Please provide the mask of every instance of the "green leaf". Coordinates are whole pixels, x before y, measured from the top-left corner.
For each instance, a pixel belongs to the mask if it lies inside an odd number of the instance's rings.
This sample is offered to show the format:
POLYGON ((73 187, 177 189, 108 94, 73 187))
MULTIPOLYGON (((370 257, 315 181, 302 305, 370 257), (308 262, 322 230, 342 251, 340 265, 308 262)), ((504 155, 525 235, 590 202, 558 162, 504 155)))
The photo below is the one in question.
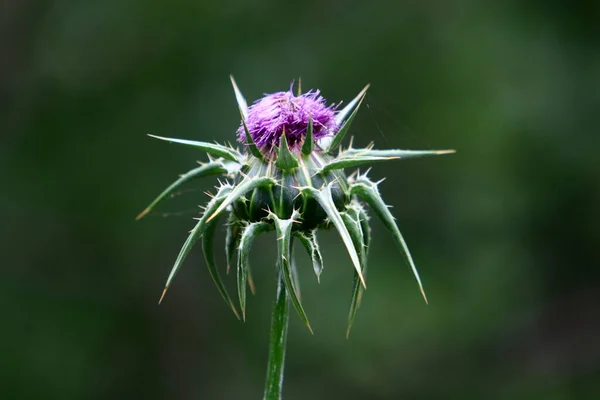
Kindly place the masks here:
POLYGON ((354 181, 351 185, 351 193, 356 195, 369 204, 381 220, 384 225, 392 234, 396 243, 399 247, 407 263, 410 267, 418 283, 421 292, 427 304, 427 299, 417 270, 402 234, 400 232, 394 218, 382 198, 377 188, 377 185, 369 180, 365 177, 361 176, 354 181))
POLYGON ((159 305, 163 299, 172 281, 181 267, 196 241, 203 235, 210 215, 214 213, 225 200, 228 194, 231 190, 231 186, 222 186, 215 197, 209 202, 204 213, 190 233, 179 253, 169 276, 166 283, 165 288, 159 301, 159 305))
POLYGON ((292 170, 299 167, 298 161, 292 154, 289 149, 285 133, 283 133, 280 139, 280 144, 278 152, 278 156, 275 164, 280 170, 287 171, 292 170))
MULTIPOLYGON (((297 265, 295 258, 293 254, 293 244, 292 244, 290 250, 290 267, 294 284, 298 298, 301 300, 301 293, 300 280, 297 265)), ((293 237, 292 239, 292 243, 293 243, 293 237)))
POLYGON ((311 259, 314 271, 319 282, 322 271, 323 269, 323 262, 319 247, 316 236, 316 229, 308 233, 304 233, 300 231, 295 232, 295 235, 300 241, 306 250, 308 254, 311 259))
MULTIPOLYGON (((367 261, 369 252, 369 248, 371 241, 371 229, 369 223, 369 217, 366 212, 365 208, 360 204, 358 204, 359 212, 359 216, 361 227, 363 234, 363 240, 365 248, 365 253, 364 270, 366 275, 367 265, 367 261)), ((365 292, 361 286, 361 289, 358 293, 357 303, 357 307, 360 307, 363 292, 365 292)), ((356 285, 359 287, 357 279, 356 285)))
POLYGON ((248 150, 257 158, 261 160, 265 159, 264 158, 258 147, 255 143, 250 133, 246 124, 244 115, 242 113, 242 124, 244 128, 246 139, 246 145, 248 150))
POLYGON ((240 163, 241 163, 243 158, 241 154, 236 150, 222 145, 204 142, 193 141, 191 140, 179 139, 162 137, 149 134, 148 136, 161 140, 197 147, 210 154, 240 163))
POLYGON ((270 217, 274 222, 277 234, 278 260, 282 270, 282 276, 288 293, 296 311, 311 333, 313 332, 305 312, 300 301, 291 266, 292 226, 296 221, 294 220, 300 215, 295 211, 290 219, 281 219, 271 212, 270 217))
POLYGON ((380 162, 395 159, 390 157, 366 157, 360 156, 348 157, 344 157, 340 156, 332 160, 326 165, 322 169, 320 172, 324 173, 328 172, 332 170, 342 169, 356 167, 365 164, 369 164, 375 162, 380 162))
POLYGON ((371 229, 369 223, 369 217, 364 208, 360 204, 358 208, 359 210, 359 219, 361 224, 361 228, 363 233, 365 249, 365 255, 368 256, 368 252, 371 240, 371 229))
POLYGON ((272 225, 265 222, 255 222, 250 224, 244 228, 241 234, 240 243, 238 249, 238 266, 237 271, 238 295, 243 318, 245 322, 246 295, 246 289, 250 267, 250 254, 252 243, 257 236, 272 229, 272 225))
POLYGON ((148 213, 159 203, 172 193, 180 186, 192 178, 196 178, 227 173, 227 169, 219 162, 214 161, 202 165, 199 167, 193 169, 182 175, 173 183, 168 187, 157 197, 153 200, 151 204, 136 217, 136 221, 140 219, 148 213))
POLYGON ((322 172, 326 172, 331 170, 349 168, 377 162, 400 159, 414 158, 427 156, 449 154, 454 153, 454 150, 436 150, 432 151, 414 150, 384 150, 362 149, 348 149, 343 151, 335 158, 322 168, 322 172))
POLYGON ((234 213, 230 213, 227 223, 226 240, 226 244, 225 249, 227 268, 226 273, 229 274, 231 266, 235 253, 237 247, 240 239, 241 228, 240 223, 234 213))
MULTIPOLYGON (((366 276, 367 264, 367 250, 365 242, 365 236, 362 227, 360 214, 361 208, 359 204, 354 203, 349 206, 347 212, 341 214, 344 223, 349 232, 356 250, 360 258, 363 276, 366 276)), ((355 271, 354 278, 350 309, 348 317, 348 325, 346 335, 348 338, 359 304, 359 300, 364 289, 362 288, 358 274, 355 271)))
POLYGON ((340 145, 349 129, 353 120, 357 114, 361 104, 363 100, 369 85, 367 85, 359 94, 356 98, 349 103, 342 111, 340 111, 336 117, 336 123, 341 124, 345 116, 354 105, 358 102, 357 106, 354 109, 348 118, 334 137, 331 144, 327 150, 328 153, 330 153, 334 150, 340 145))
POLYGON ((247 103, 241 92, 238 87, 232 75, 230 75, 230 79, 233 87, 236 99, 241 116, 241 120, 243 125, 246 137, 246 142, 247 148, 257 159, 263 160, 263 156, 262 154, 254 142, 254 141, 248 130, 247 126, 245 122, 248 116, 248 108, 247 103))
POLYGON ((248 114, 248 108, 247 103, 244 97, 238 87, 233 76, 234 75, 230 75, 230 79, 233 87, 238 107, 242 115, 244 121, 247 118, 248 114))
POLYGON ((398 159, 415 158, 427 156, 450 154, 455 153, 455 150, 450 149, 442 150, 409 150, 395 149, 377 150, 369 147, 365 149, 355 149, 351 148, 344 151, 339 155, 347 158, 358 157, 368 157, 392 159, 398 159))
POLYGON ((330 185, 328 185, 319 190, 309 187, 298 188, 303 191, 308 192, 314 197, 326 213, 330 221, 332 222, 339 233, 347 250, 363 286, 366 288, 366 284, 363 276, 362 276, 360 260, 354 246, 349 232, 344 224, 339 211, 337 209, 333 201, 330 185))
POLYGON ((301 152, 305 154, 305 155, 309 155, 313 152, 314 148, 313 127, 313 122, 312 117, 310 117, 306 135, 304 141, 301 152))
POLYGON ((336 123, 338 126, 341 125, 346 117, 352 110, 357 103, 362 100, 367 91, 371 84, 367 84, 355 98, 351 101, 341 110, 337 113, 336 118, 336 123))
POLYGON ((270 186, 275 184, 275 180, 269 177, 251 178, 246 176, 238 185, 236 185, 233 189, 227 196, 226 198, 208 219, 209 221, 224 210, 229 206, 236 200, 250 191, 262 186, 270 186))
POLYGON ((202 236, 202 246, 205 259, 210 274, 219 292, 228 306, 230 307, 238 319, 240 318, 238 313, 222 281, 214 259, 214 245, 213 247, 214 235, 216 230, 218 218, 217 218, 207 221, 205 230, 202 236))

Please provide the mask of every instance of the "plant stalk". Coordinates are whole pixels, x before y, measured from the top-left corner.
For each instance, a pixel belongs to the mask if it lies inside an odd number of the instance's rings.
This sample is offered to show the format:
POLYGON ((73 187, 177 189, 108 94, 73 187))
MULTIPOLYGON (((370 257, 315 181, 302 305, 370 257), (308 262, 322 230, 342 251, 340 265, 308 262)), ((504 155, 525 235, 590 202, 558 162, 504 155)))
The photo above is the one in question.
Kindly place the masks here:
POLYGON ((282 275, 281 268, 278 274, 278 279, 277 294, 272 313, 267 375, 265 387, 264 400, 281 400, 284 376, 284 367, 288 325, 289 313, 289 301, 282 275))

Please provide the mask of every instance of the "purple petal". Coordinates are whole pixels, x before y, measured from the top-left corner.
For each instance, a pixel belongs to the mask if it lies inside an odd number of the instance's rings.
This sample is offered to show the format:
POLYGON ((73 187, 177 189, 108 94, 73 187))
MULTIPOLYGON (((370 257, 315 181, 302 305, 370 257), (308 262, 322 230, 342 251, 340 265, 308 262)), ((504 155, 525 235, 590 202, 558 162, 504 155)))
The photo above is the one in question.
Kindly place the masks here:
MULTIPOLYGON (((290 149, 299 150, 302 146, 311 116, 313 121, 313 139, 317 141, 324 137, 335 135, 339 129, 335 121, 335 105, 327 106, 324 98, 320 95, 320 91, 310 91, 299 96, 295 96, 290 87, 290 91, 267 94, 262 98, 256 101, 249 107, 246 122, 247 128, 255 143, 263 153, 272 154, 274 148, 279 146, 280 138, 284 130, 290 149)), ((237 130, 239 142, 246 143, 246 135, 242 124, 237 130)))

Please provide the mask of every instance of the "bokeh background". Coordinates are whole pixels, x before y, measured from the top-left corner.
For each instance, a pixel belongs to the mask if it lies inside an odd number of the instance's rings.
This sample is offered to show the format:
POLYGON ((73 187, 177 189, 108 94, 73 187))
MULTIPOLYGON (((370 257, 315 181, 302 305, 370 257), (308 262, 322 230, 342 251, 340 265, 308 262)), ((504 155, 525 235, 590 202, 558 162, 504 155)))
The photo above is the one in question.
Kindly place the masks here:
POLYGON ((259 294, 250 300, 247 323, 238 322, 222 302, 196 248, 161 306, 156 303, 173 261, 214 179, 195 181, 143 221, 133 219, 173 178, 206 158, 196 150, 149 139, 146 133, 208 141, 231 141, 240 119, 227 75, 234 74, 248 100, 288 88, 291 80, 301 76, 305 88, 320 88, 330 102, 349 101, 368 81, 373 85, 351 132, 359 146, 373 141, 381 148, 456 148, 456 155, 375 165, 371 176, 386 179, 380 189, 397 217, 424 280, 431 305, 424 305, 412 276, 382 225, 374 220, 374 240, 370 252, 369 286, 349 340, 344 339, 353 270, 338 236, 330 232, 322 235, 326 269, 318 286, 306 256, 300 254, 304 304, 316 333, 312 337, 293 314, 291 319, 285 389, 286 399, 600 399, 600 262, 600 131, 600 3, 592 1, 311 1, 297 3, 237 0, 50 2, 5 0, 0 6, 0 390, 4 399, 255 399, 262 398, 271 303, 274 298, 274 235, 258 240, 252 258, 259 294))

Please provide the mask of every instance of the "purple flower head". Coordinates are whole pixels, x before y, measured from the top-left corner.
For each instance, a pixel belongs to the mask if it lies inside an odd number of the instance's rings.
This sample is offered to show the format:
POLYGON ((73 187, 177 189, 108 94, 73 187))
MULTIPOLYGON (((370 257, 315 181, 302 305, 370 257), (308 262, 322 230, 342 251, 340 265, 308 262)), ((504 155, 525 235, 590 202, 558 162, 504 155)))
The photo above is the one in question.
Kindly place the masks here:
MULTIPOLYGON (((267 94, 249 107, 246 123, 249 132, 254 142, 264 154, 272 154, 275 147, 279 146, 281 136, 284 131, 290 149, 301 149, 311 117, 313 121, 313 138, 315 142, 324 137, 333 135, 340 129, 335 121, 335 105, 327 106, 325 100, 320 94, 320 90, 312 91, 296 96, 292 93, 292 85, 289 91, 267 94)), ((246 143, 246 136, 242 123, 237 131, 239 142, 246 143)))

